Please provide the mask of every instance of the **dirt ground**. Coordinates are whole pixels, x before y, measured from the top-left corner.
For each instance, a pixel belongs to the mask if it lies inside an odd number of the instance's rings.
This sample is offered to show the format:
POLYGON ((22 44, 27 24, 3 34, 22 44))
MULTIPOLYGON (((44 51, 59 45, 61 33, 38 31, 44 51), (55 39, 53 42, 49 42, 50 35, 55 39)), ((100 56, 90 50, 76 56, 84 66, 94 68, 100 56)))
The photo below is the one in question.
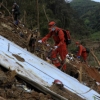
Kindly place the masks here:
MULTIPOLYGON (((0 94, 1 98, 0 100, 54 100, 54 99, 51 95, 42 93, 39 89, 38 91, 35 87, 33 87, 25 82, 26 81, 21 80, 17 75, 15 71, 12 71, 12 72, 5 69, 0 66, 0 94)), ((14 25, 11 17, 4 17, 0 16, 0 35, 15 43, 23 48, 26 48, 27 50, 28 44, 28 36, 34 32, 30 30, 22 26, 24 25, 20 24, 19 25, 19 26, 14 25)), ((86 65, 82 64, 82 66, 86 66, 83 68, 82 75, 82 80, 80 80, 79 73, 80 69, 81 68, 76 66, 79 66, 79 63, 73 62, 71 64, 69 63, 67 64, 67 68, 66 73, 76 78, 84 84, 92 89, 93 89, 99 93, 100 93, 100 86, 96 84, 96 82, 100 82, 100 74, 99 70, 95 69, 96 68, 87 67, 86 65), (73 67, 74 64, 76 67, 73 67)), ((83 100, 83 99, 67 90, 63 89, 59 89, 56 85, 53 85, 50 89, 61 95, 69 100, 83 100)), ((45 60, 46 60, 45 58, 46 54, 44 53, 45 49, 45 47, 42 46, 38 47, 37 46, 38 51, 34 54, 40 57, 45 60), (39 50, 39 49, 41 49, 41 56, 39 50)), ((20 60, 24 61, 23 60, 22 57, 20 60)), ((19 56, 15 55, 13 55, 17 57, 19 56)))
POLYGON ((48 94, 46 95, 41 92, 40 91, 35 89, 28 84, 24 82, 24 81, 17 77, 16 76, 16 72, 14 71, 10 72, 12 71, 8 71, 3 68, 0 68, 0 96, 4 98, 6 99, 4 100, 55 100, 48 94))

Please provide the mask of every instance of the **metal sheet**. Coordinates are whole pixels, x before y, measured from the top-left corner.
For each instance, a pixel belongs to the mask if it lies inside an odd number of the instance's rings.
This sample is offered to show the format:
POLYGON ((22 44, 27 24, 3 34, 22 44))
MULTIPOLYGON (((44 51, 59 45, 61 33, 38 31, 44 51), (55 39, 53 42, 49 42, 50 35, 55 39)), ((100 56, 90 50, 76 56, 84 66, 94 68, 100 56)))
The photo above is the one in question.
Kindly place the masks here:
POLYGON ((12 70, 16 70, 18 74, 19 74, 23 75, 27 77, 33 81, 34 81, 46 87, 47 86, 51 86, 53 81, 56 79, 58 79, 63 82, 65 88, 76 94, 77 94, 81 97, 86 99, 87 100, 94 100, 93 96, 98 95, 96 96, 100 96, 96 91, 92 90, 86 93, 84 93, 90 89, 90 88, 82 84, 77 80, 70 76, 64 73, 51 64, 50 64, 43 60, 33 54, 32 54, 24 49, 11 42, 4 38, 5 37, 0 36, 0 65, 1 63, 8 68, 10 68, 12 70), (20 61, 14 56, 13 55, 13 54, 17 55, 24 59, 24 62, 20 61), (8 44, 10 45, 8 49, 8 44))

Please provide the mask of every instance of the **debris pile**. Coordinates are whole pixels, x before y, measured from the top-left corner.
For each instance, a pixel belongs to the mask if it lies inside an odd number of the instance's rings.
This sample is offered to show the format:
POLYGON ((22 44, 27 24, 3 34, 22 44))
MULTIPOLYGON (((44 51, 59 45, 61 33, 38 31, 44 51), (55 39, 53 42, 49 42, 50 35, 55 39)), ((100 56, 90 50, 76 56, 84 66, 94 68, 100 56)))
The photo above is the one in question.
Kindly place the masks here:
POLYGON ((42 93, 38 90, 37 90, 29 85, 30 84, 27 84, 22 80, 18 77, 16 77, 16 72, 14 71, 8 71, 0 66, 1 67, 0 70, 0 96, 6 99, 1 99, 0 97, 0 100, 34 100, 32 99, 37 100, 55 100, 48 94, 46 95, 42 93))
MULTIPOLYGON (((0 100, 32 100, 30 99, 39 100, 54 100, 48 93, 47 95, 42 93, 38 90, 37 89, 32 87, 28 84, 24 82, 24 81, 17 77, 16 78, 16 73, 15 71, 9 72, 11 71, 5 71, 1 69, 0 72, 0 96, 6 98, 0 100)), ((91 88, 89 91, 92 89, 93 89, 99 93, 100 93, 100 73, 96 68, 90 67, 90 66, 80 62, 75 59, 71 56, 70 58, 70 55, 67 55, 66 61, 67 67, 66 73, 70 75, 78 80, 83 84, 91 88)), ((8 17, 0 17, 0 35, 1 35, 9 40, 22 47, 28 50, 29 44, 28 46, 29 39, 27 38, 31 35, 29 34, 33 34, 34 32, 28 29, 22 24, 21 23, 17 26, 14 24, 12 19, 9 15, 8 17)), ((43 44, 37 44, 39 45, 34 45, 36 46, 35 49, 34 54, 50 63, 51 63, 50 59, 47 58, 48 53, 50 53, 50 48, 43 44)), ((53 84, 51 88, 50 89, 63 96, 64 97, 68 98, 70 100, 83 100, 83 99, 73 93, 69 91, 64 89, 65 88, 60 89, 56 86, 58 85, 53 84)), ((13 55, 16 56, 18 55, 13 55)), ((86 92, 88 92, 87 90, 86 92)))

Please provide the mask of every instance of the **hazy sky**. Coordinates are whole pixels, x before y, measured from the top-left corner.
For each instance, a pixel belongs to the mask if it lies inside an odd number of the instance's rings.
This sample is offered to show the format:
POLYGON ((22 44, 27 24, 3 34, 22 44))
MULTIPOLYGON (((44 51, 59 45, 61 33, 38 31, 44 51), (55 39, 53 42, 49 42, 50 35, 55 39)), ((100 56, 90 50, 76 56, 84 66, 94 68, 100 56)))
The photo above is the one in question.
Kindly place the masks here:
POLYGON ((93 1, 100 2, 100 0, 90 0, 93 1))
MULTIPOLYGON (((100 2, 100 0, 90 0, 93 1, 100 2)), ((71 0, 66 0, 69 1, 73 1, 71 0)))

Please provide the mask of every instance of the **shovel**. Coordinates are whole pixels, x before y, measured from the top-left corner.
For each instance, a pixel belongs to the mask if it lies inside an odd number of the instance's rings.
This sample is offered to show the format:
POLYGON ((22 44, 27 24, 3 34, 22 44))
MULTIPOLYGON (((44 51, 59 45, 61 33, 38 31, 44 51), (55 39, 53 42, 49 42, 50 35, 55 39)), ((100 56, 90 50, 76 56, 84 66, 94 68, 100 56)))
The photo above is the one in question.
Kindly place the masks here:
POLYGON ((65 72, 62 68, 63 68, 63 67, 66 63, 66 58, 61 66, 60 70, 63 70, 65 72))

